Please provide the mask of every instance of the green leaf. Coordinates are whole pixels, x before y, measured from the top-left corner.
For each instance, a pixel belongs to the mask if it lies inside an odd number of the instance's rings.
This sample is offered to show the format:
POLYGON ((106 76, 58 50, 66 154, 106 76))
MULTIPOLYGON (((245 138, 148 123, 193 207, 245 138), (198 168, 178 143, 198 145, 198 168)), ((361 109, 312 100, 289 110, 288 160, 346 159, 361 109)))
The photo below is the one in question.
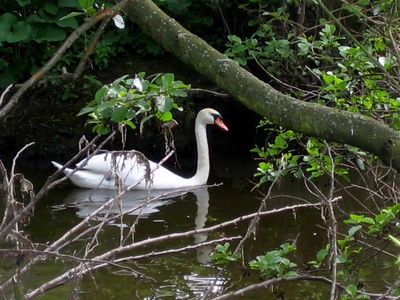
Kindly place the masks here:
POLYGON ((163 96, 158 96, 156 99, 156 104, 157 108, 160 112, 164 113, 171 110, 173 106, 173 101, 171 98, 161 95, 163 96))
POLYGON ((6 13, 0 16, 0 42, 5 41, 9 43, 13 43, 17 42, 22 41, 28 38, 31 32, 31 27, 29 23, 22 21, 17 21, 17 17, 10 13, 6 13))
POLYGON ((343 263, 347 262, 347 256, 343 254, 339 254, 337 257, 337 262, 339 263, 343 263))
POLYGON ((79 9, 80 7, 80 6, 77 0, 58 0, 58 6, 61 7, 65 7, 79 9))
POLYGON ((167 91, 172 84, 173 84, 174 80, 174 74, 170 73, 167 73, 161 76, 161 86, 167 88, 167 91))
POLYGON ((166 111, 168 112, 163 113, 161 117, 160 116, 160 120, 165 121, 170 121, 172 118, 172 113, 170 111, 166 111))
POLYGON ((373 225, 376 224, 374 219, 373 219, 370 217, 365 217, 360 220, 364 223, 373 225))
POLYGON ((95 96, 95 100, 98 104, 99 103, 103 100, 109 89, 107 88, 109 87, 104 86, 96 92, 95 96))
POLYGON ((136 125, 131 121, 127 120, 123 120, 122 123, 126 124, 133 129, 136 129, 136 125))
POLYGON ((35 26, 33 36, 34 34, 34 40, 39 43, 44 42, 60 41, 65 39, 66 38, 66 34, 64 30, 53 24, 42 24, 39 26, 35 26))
POLYGON ((360 225, 352 227, 351 227, 348 232, 348 235, 351 237, 353 237, 355 233, 361 229, 363 227, 360 225))
POLYGON ((389 234, 389 238, 392 239, 392 240, 396 245, 400 247, 400 241, 396 238, 393 236, 389 234))
POLYGON ((110 101, 106 101, 102 103, 97 107, 97 111, 100 112, 101 112, 112 107, 114 105, 114 101, 112 100, 108 100, 110 101))
POLYGON ((29 4, 31 4, 31 0, 17 0, 17 1, 19 5, 19 6, 24 7, 29 4))
POLYGON ((318 251, 317 256, 316 256, 318 261, 320 262, 325 258, 328 253, 328 250, 326 249, 320 249, 322 250, 318 251))
POLYGON ((92 107, 84 107, 84 108, 80 110, 80 112, 76 115, 79 116, 90 113, 94 111, 94 108, 92 107))
POLYGON ((353 297, 356 297, 357 293, 357 287, 354 285, 350 285, 346 287, 346 292, 353 297))
POLYGON ((56 15, 57 15, 59 10, 57 6, 51 3, 47 2, 48 3, 45 3, 43 7, 46 12, 50 14, 55 16, 56 15))
POLYGON ((92 7, 93 7, 95 1, 93 0, 79 0, 79 4, 83 10, 86 10, 92 7))
POLYGON ((229 35, 228 38, 229 41, 238 43, 242 43, 242 42, 241 38, 235 35, 229 35))
POLYGON ((7 36, 6 41, 10 43, 14 43, 26 40, 30 35, 31 31, 31 25, 26 22, 22 21, 20 21, 15 23, 11 30, 10 34, 7 36))
POLYGON ((126 117, 128 110, 129 109, 125 106, 121 106, 123 107, 118 107, 118 108, 114 110, 111 116, 112 121, 117 122, 122 122, 126 117))
POLYGON ((186 91, 178 89, 173 89, 175 90, 170 91, 170 95, 172 96, 181 97, 187 97, 188 95, 186 91))
POLYGON ((85 15, 85 13, 81 12, 72 12, 67 15, 59 19, 61 20, 65 20, 67 19, 77 17, 75 16, 85 15))
MULTIPOLYGON (((291 271, 286 272, 284 275, 284 277, 291 277, 298 276, 298 273, 294 271, 291 270, 291 271)), ((290 266, 293 267, 295 266, 290 266)))

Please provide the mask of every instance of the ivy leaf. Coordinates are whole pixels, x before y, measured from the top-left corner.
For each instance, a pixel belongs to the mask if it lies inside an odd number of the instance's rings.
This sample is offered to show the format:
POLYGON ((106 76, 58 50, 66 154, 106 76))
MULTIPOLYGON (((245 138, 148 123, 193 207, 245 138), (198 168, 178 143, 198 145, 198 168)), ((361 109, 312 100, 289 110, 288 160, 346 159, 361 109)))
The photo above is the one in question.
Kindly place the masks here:
POLYGON ((0 16, 0 41, 6 41, 9 43, 13 43, 21 41, 29 37, 31 30, 31 25, 26 22, 21 21, 17 21, 17 17, 10 13, 6 13, 0 16))
POLYGON ((25 22, 21 21, 15 23, 13 27, 11 28, 11 32, 7 37, 7 42, 12 43, 14 43, 22 41, 28 38, 31 32, 31 25, 25 22))

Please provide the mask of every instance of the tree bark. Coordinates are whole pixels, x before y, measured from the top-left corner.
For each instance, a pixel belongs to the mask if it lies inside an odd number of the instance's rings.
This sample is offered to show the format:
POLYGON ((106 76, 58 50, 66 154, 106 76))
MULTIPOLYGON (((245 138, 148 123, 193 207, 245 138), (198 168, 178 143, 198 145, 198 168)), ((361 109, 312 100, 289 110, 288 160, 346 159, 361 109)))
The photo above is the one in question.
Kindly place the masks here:
POLYGON ((129 0, 128 4, 124 9, 128 16, 150 36, 167 50, 211 80, 250 109, 269 119, 273 122, 291 130, 330 141, 338 142, 352 145, 367 151, 377 156, 385 163, 400 171, 400 134, 384 124, 363 115, 339 110, 320 105, 299 100, 283 94, 257 78, 209 45, 203 40, 185 29, 178 23, 163 12, 150 0, 129 0))

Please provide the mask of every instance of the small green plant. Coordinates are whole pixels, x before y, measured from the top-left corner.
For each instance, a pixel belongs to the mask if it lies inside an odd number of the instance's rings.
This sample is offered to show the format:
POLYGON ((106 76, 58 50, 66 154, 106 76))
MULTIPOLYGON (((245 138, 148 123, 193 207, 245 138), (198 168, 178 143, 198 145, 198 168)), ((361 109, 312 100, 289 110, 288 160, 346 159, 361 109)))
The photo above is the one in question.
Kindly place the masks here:
POLYGON ((324 260, 329 253, 330 245, 328 244, 325 248, 318 251, 316 256, 316 260, 310 261, 307 263, 317 269, 319 269, 321 266, 324 260))
POLYGON ((223 245, 217 245, 216 248, 216 252, 212 255, 211 260, 216 262, 214 263, 219 264, 224 264, 228 262, 232 262, 236 261, 241 257, 240 253, 238 253, 234 255, 232 255, 232 251, 228 248, 230 248, 230 243, 226 243, 223 245))
POLYGON ((281 244, 281 249, 277 250, 270 251, 263 255, 257 256, 256 259, 249 262, 250 267, 254 270, 260 271, 262 275, 271 278, 276 277, 280 277, 297 276, 297 273, 291 269, 297 266, 296 264, 292 262, 286 257, 289 253, 293 252, 296 248, 288 243, 281 244))
POLYGON ((358 290, 357 286, 353 285, 348 285, 345 290, 345 292, 346 294, 341 297, 341 300, 345 300, 366 299, 370 299, 370 296, 366 295, 362 295, 357 293, 358 290))
POLYGON ((145 73, 141 72, 135 78, 131 78, 126 75, 119 78, 109 85, 104 86, 96 92, 94 100, 89 103, 80 111, 78 115, 88 114, 91 119, 87 122, 94 125, 93 131, 103 134, 108 133, 111 129, 111 125, 117 123, 123 123, 134 129, 137 127, 132 120, 142 114, 141 125, 145 122, 154 117, 162 121, 168 121, 172 119, 172 109, 183 110, 174 102, 174 97, 186 97, 187 93, 183 89, 191 88, 180 81, 175 81, 174 74, 169 73, 163 74, 158 74, 145 79, 145 73))
MULTIPOLYGON (((316 138, 310 137, 306 139, 301 135, 295 133, 291 130, 286 130, 281 127, 277 128, 268 128, 268 130, 274 132, 276 135, 273 143, 268 143, 267 147, 256 147, 250 151, 257 154, 262 161, 258 164, 257 172, 254 176, 259 177, 259 181, 258 186, 267 181, 275 181, 278 177, 291 174, 298 178, 302 178, 307 173, 310 180, 331 172, 332 167, 334 167, 334 173, 349 181, 347 176, 348 172, 346 168, 341 166, 344 155, 336 155, 333 159, 334 166, 332 164, 332 158, 326 150, 326 144, 316 138), (289 146, 292 141, 299 141, 303 146, 307 153, 293 149, 289 146)), ((331 144, 333 147, 335 144, 331 144)))
POLYGON ((363 216, 365 215, 350 214, 350 218, 343 223, 354 225, 356 226, 351 227, 349 231, 349 235, 353 236, 356 232, 363 228, 363 224, 367 226, 366 230, 368 234, 377 234, 382 237, 386 232, 388 230, 388 226, 396 219, 398 214, 400 211, 400 204, 394 204, 396 205, 385 207, 387 208, 382 209, 380 214, 375 215, 374 218, 368 217, 363 216))

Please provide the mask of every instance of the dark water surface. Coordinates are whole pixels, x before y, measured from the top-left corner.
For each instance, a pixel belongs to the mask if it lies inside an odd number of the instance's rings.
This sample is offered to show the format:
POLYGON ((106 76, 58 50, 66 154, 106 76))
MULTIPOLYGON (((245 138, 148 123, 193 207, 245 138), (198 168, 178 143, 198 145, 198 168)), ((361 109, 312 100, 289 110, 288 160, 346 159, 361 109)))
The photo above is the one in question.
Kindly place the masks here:
MULTIPOLYGON (((210 261, 210 255, 215 251, 215 244, 198 249, 188 249, 179 253, 147 258, 124 264, 127 268, 108 267, 84 276, 77 287, 73 280, 46 293, 39 299, 67 299, 75 288, 80 299, 201 299, 205 292, 210 290, 214 292, 237 290, 251 284, 261 282, 260 274, 242 266, 241 262, 229 264, 222 273, 222 267, 210 261)), ((250 192, 250 186, 244 182, 237 182, 186 193, 181 193, 174 197, 158 200, 146 206, 138 220, 139 211, 135 211, 123 218, 105 226, 98 234, 94 253, 98 254, 118 246, 122 227, 125 235, 131 225, 137 222, 134 235, 135 242, 155 237, 207 227, 247 214, 256 212, 259 208, 262 198, 258 192, 250 192)), ((261 219, 253 236, 246 242, 244 256, 245 265, 257 256, 278 248, 283 243, 296 241, 297 251, 289 258, 298 265, 297 269, 307 269, 307 262, 315 259, 316 253, 328 243, 326 228, 319 210, 314 208, 307 208, 266 216, 261 219)), ((47 244, 57 239, 111 197, 112 191, 93 191, 76 188, 69 184, 65 184, 50 192, 36 207, 34 216, 24 230, 25 234, 34 242, 47 244)), ((327 299, 330 287, 325 283, 305 281, 282 284, 273 288, 247 294, 244 299, 327 299)), ((176 239, 170 239, 129 252, 133 256, 139 254, 176 249, 223 237, 245 235, 250 221, 242 221, 212 232, 176 239)), ((359 279, 364 285, 376 291, 384 292, 386 283, 391 283, 398 274, 398 269, 394 264, 395 260, 392 256, 371 260, 359 269, 359 279)), ((306 202, 317 203, 318 199, 307 190, 302 182, 288 179, 275 187, 272 199, 267 201, 267 209, 277 208, 306 202)), ((32 289, 66 271, 74 265, 69 258, 46 260, 36 265, 22 278, 25 291, 32 289)), ((358 212, 363 209, 352 199, 344 198, 337 207, 337 218, 346 217, 341 211, 358 212)), ((133 208, 144 201, 140 192, 130 192, 122 203, 122 210, 133 208)), ((15 270, 11 259, 2 261, 1 268, 2 278, 7 278, 15 270)), ((84 239, 67 248, 67 254, 82 253, 89 240, 84 239)), ((327 191, 328 180, 324 179, 318 183, 322 190, 327 191)), ((104 215, 100 215, 97 219, 90 221, 90 225, 94 226, 103 220, 104 215)), ((39 182, 50 173, 34 175, 39 182)), ((120 209, 115 206, 108 213, 117 213, 120 209)), ((343 223, 339 222, 342 232, 346 232, 343 223)), ((238 241, 231 241, 232 246, 236 246, 238 241)), ((329 278, 329 273, 318 273, 329 278)))

